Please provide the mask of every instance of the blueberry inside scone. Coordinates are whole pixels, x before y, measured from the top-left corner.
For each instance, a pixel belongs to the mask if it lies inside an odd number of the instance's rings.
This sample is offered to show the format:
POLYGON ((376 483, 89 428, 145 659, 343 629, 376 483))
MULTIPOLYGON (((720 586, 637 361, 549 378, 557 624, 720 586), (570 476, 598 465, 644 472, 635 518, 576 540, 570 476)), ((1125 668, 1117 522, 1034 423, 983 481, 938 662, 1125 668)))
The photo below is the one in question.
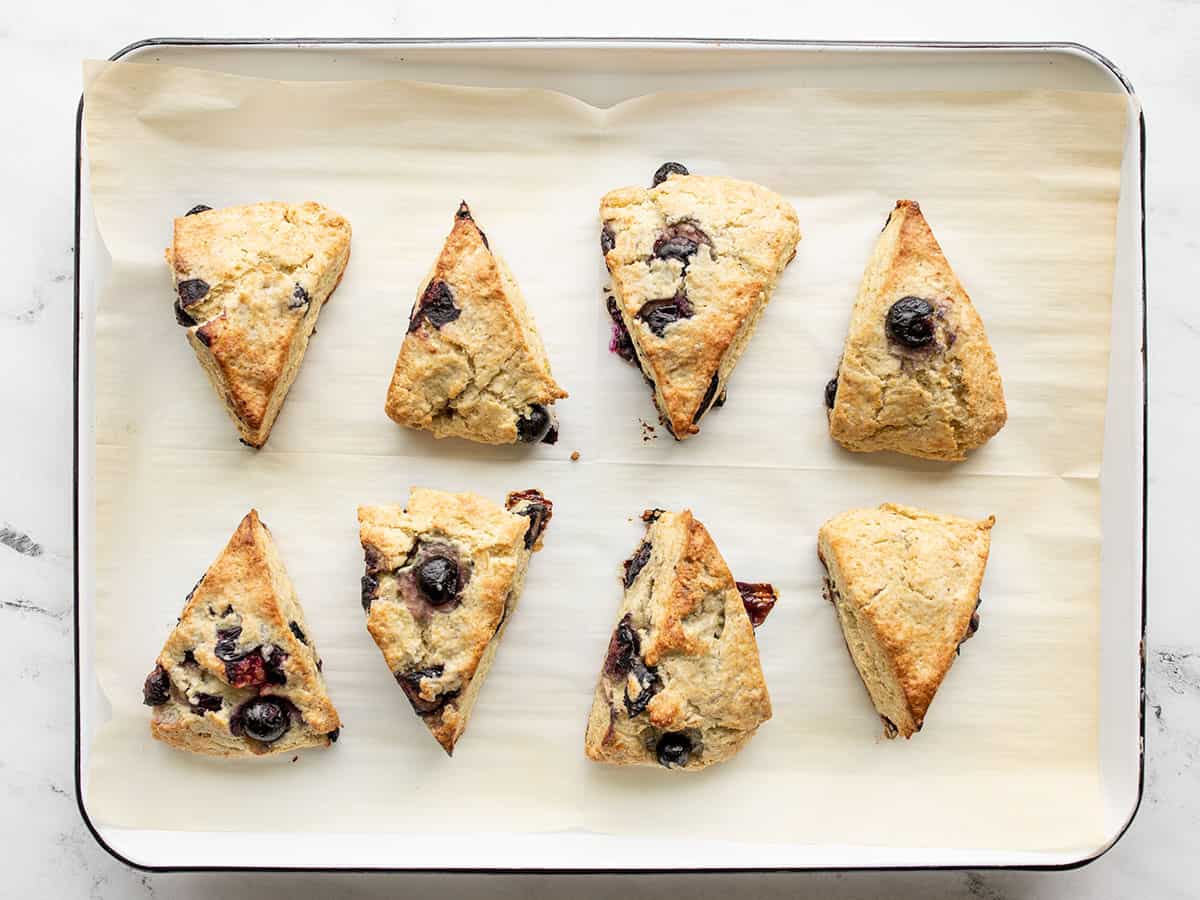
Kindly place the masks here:
POLYGON ((197 753, 227 757, 285 752, 309 746, 324 746, 338 739, 341 723, 326 691, 321 662, 299 603, 270 534, 253 509, 237 528, 226 548, 188 595, 182 615, 143 686, 143 703, 153 708, 151 734, 167 744, 197 753))
POLYGON ((691 175, 681 163, 670 162, 656 171, 651 188, 624 188, 607 193, 600 203, 600 246, 611 277, 612 295, 605 300, 614 328, 609 348, 637 366, 651 385, 662 422, 679 441, 699 433, 699 422, 710 410, 724 402, 726 383, 745 349, 786 265, 793 259, 800 236, 795 210, 779 195, 756 184, 727 178, 691 175))
POLYGON ((955 275, 916 202, 898 201, 877 241, 858 294, 837 375, 825 385, 824 398, 832 437, 849 451, 889 450, 931 459, 959 460, 994 436, 1006 422, 1006 406, 996 360, 977 311, 955 275))
POLYGON ((518 284, 502 258, 496 254, 464 201, 458 208, 451 231, 412 308, 384 407, 389 417, 403 426, 431 431, 437 438, 455 436, 483 443, 555 443, 559 432, 552 404, 567 395, 554 380, 543 343, 518 284))
POLYGON ((585 736, 585 751, 592 760, 623 765, 659 765, 673 769, 700 769, 732 757, 771 715, 770 700, 761 669, 754 628, 763 622, 778 597, 770 584, 735 582, 707 530, 686 510, 680 513, 655 510, 645 513, 646 535, 621 568, 624 599, 604 657, 585 736))
POLYGON ((406 506, 365 506, 359 508, 360 536, 366 567, 361 586, 362 606, 367 614, 367 627, 410 705, 449 755, 462 735, 505 628, 519 600, 530 556, 540 548, 554 505, 537 490, 512 492, 503 508, 475 494, 456 494, 413 488, 406 506))

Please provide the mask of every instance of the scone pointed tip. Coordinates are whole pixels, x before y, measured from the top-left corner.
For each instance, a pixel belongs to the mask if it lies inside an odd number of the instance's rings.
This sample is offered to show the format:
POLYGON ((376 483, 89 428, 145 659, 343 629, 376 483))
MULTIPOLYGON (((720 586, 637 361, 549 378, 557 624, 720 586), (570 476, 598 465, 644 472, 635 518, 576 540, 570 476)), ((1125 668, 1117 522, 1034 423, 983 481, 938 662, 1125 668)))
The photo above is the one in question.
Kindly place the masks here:
POLYGON ((467 203, 465 200, 461 200, 456 212, 456 218, 461 219, 473 219, 471 212, 467 203))

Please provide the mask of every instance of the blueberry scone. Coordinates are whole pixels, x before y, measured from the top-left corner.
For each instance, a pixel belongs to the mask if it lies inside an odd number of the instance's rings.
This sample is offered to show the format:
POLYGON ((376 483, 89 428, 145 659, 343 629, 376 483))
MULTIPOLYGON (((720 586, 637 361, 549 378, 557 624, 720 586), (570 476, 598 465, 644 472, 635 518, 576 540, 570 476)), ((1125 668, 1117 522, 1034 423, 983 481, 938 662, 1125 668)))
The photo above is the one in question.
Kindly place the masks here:
POLYGON ((825 592, 836 608, 849 651, 883 723, 886 737, 909 736, 920 730, 932 699, 958 654, 960 645, 977 632, 980 589, 988 557, 994 516, 979 522, 886 503, 877 509, 852 509, 824 523, 818 534, 818 554, 827 571, 825 592))
POLYGON ((841 446, 853 451, 891 450, 923 458, 957 461, 995 435, 1006 422, 1006 407, 996 359, 977 311, 955 275, 916 202, 903 199, 896 204, 876 244, 857 297, 837 374, 824 389, 831 435, 841 446))
POLYGON ((253 509, 243 519, 229 542, 188 596, 184 609, 143 686, 144 703, 153 708, 151 731, 155 738, 177 748, 212 756, 235 757, 290 752, 300 748, 328 745, 339 737, 339 716, 328 696, 319 657, 294 590, 271 535, 253 509))
POLYGON ((478 495, 412 488, 407 506, 363 506, 357 511, 367 571, 362 580, 362 602, 369 631, 414 711, 449 755, 462 735, 508 622, 519 600, 531 554, 541 549, 543 534, 552 514, 552 503, 536 490, 509 493, 504 508, 478 495))
POLYGON ((699 770, 732 757, 771 715, 771 705, 760 663, 754 628, 763 621, 778 597, 772 585, 736 583, 708 531, 687 509, 680 513, 653 510, 645 512, 646 534, 622 571, 624 596, 604 660, 586 730, 585 753, 595 761, 624 765, 659 765, 674 769, 699 770))
POLYGON ((554 380, 544 346, 516 280, 501 257, 493 253, 487 239, 463 201, 436 263, 418 292, 384 405, 388 416, 401 425, 430 431, 438 438, 454 436, 488 444, 555 443, 559 432, 551 404, 568 396, 554 380))
POLYGON ((652 388, 661 420, 678 441, 698 433, 701 418, 724 398, 726 383, 748 343, 786 265, 793 259, 800 236, 796 211, 781 196, 756 184, 729 178, 691 175, 679 163, 666 163, 655 175, 652 188, 627 187, 607 193, 600 202, 601 247, 613 284, 609 310, 617 330, 612 347, 639 366, 652 388))
POLYGON ((236 425, 243 442, 257 449, 264 445, 298 370, 322 307, 340 281, 350 254, 351 229, 347 220, 316 203, 264 202, 215 210, 200 205, 174 221, 174 238, 166 253, 176 289, 175 313, 200 363, 236 425))

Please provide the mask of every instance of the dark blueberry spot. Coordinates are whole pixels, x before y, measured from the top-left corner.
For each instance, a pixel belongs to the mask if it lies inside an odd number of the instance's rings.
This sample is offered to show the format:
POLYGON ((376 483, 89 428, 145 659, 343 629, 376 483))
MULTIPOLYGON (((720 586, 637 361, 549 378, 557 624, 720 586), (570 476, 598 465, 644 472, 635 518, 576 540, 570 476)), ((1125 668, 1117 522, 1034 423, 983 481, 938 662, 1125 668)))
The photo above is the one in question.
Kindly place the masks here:
POLYGON ((284 735, 290 726, 290 715, 285 703, 275 698, 257 697, 242 705, 236 714, 240 729, 250 738, 265 743, 272 743, 284 735))
POLYGON ((323 662, 319 657, 316 662, 316 665, 318 672, 323 672, 323 662))
POLYGON ((181 326, 186 327, 190 327, 197 324, 196 320, 186 312, 180 300, 176 299, 174 303, 174 310, 177 323, 181 326))
POLYGON ((419 328, 422 319, 427 320, 433 327, 438 329, 455 320, 461 315, 461 310, 454 305, 454 296, 452 290, 444 281, 435 280, 430 282, 419 299, 412 315, 408 331, 413 332, 419 328))
POLYGON ((361 580, 361 599, 363 610, 369 612, 370 608, 375 597, 375 593, 378 587, 378 580, 374 577, 370 575, 364 575, 361 580))
POLYGON ((606 306, 612 322, 612 334, 609 345, 609 350, 628 362, 640 368, 640 363, 638 359, 628 330, 617 306, 615 298, 609 296, 606 301, 606 306))
POLYGON ((624 586, 627 590, 633 583, 642 569, 650 558, 652 547, 650 542, 644 541, 630 558, 624 562, 624 586))
POLYGON ((145 679, 143 690, 144 704, 150 706, 162 705, 168 701, 170 694, 170 679, 162 665, 158 665, 145 679))
POLYGON ((829 409, 834 409, 838 385, 838 377, 836 376, 827 382, 824 389, 824 398, 825 406, 829 409))
POLYGON ((239 688, 257 686, 266 683, 268 679, 268 674, 266 662, 260 652, 256 649, 242 657, 225 662, 226 677, 231 686, 239 688))
POLYGON ((416 577, 418 586, 430 604, 438 608, 455 600, 459 590, 459 569, 457 563, 448 557, 437 555, 425 559, 417 568, 416 577))
POLYGON ((288 304, 288 308, 293 310, 297 309, 306 308, 310 303, 310 297, 307 291, 298 283, 295 286, 292 296, 288 304))
POLYGON ((525 549, 531 549, 544 532, 553 512, 553 504, 536 489, 529 490, 509 493, 506 499, 506 508, 518 515, 528 517, 530 521, 524 540, 525 549), (524 501, 528 501, 519 509, 514 509, 524 501))
POLYGON ((231 603, 225 607, 225 609, 221 612, 222 617, 227 617, 233 613, 233 609, 231 603))
POLYGON ((195 332, 196 337, 207 347, 210 347, 212 342, 212 335, 207 331, 205 327, 202 327, 195 332))
POLYGON ((204 711, 219 712, 223 707, 223 700, 222 696, 205 693, 198 693, 195 698, 192 709, 198 714, 202 714, 204 711))
POLYGON ((441 665, 436 665, 431 667, 396 673, 395 677, 416 713, 423 716, 432 714, 437 712, 451 699, 457 695, 457 690, 440 696, 432 700, 427 699, 421 695, 421 682, 425 679, 435 679, 441 677, 445 668, 441 665))
POLYGON ((687 735, 677 732, 669 732, 662 735, 656 745, 656 754, 659 763, 665 767, 680 767, 687 764, 692 748, 691 740, 687 735))
POLYGON ((457 219, 463 219, 472 220, 472 215, 469 209, 469 207, 465 200, 462 200, 458 208, 455 215, 457 219))
POLYGON ((640 653, 640 642, 631 620, 631 613, 627 613, 618 624, 611 637, 603 668, 605 674, 618 679, 628 674, 640 653))
POLYGON ((642 520, 646 523, 652 523, 658 520, 666 511, 666 510, 659 508, 654 508, 643 511, 642 520))
POLYGON ((636 698, 631 697, 628 684, 625 690, 624 701, 627 712, 630 717, 635 717, 644 711, 653 697, 662 689, 662 682, 655 667, 647 666, 640 657, 635 657, 630 670, 638 686, 638 693, 636 698))
POLYGON ((880 716, 884 727, 885 735, 890 738, 895 737, 899 732, 897 727, 887 716, 880 716))
POLYGON ((657 186, 666 180, 670 174, 688 175, 689 171, 683 164, 676 162, 666 162, 655 171, 652 183, 652 187, 657 186))
POLYGON ((208 293, 210 289, 208 283, 201 279, 189 279, 183 281, 178 284, 177 289, 178 296, 184 306, 188 306, 203 299, 208 293))
POLYGON ((372 574, 377 573, 383 570, 384 560, 383 556, 375 546, 367 543, 364 547, 364 558, 367 572, 372 574))
POLYGON ((182 664, 189 667, 197 667, 198 663, 193 650, 190 649, 185 651, 182 661, 182 664))
POLYGON ((248 447, 252 449, 258 449, 256 446, 243 438, 239 437, 238 440, 242 445, 248 447))
POLYGON ((542 439, 541 443, 549 445, 555 445, 559 438, 559 432, 557 424, 552 420, 551 425, 542 439))
POLYGON ((736 585, 742 599, 744 607, 755 629, 763 623, 779 598, 773 586, 767 583, 745 583, 738 581, 736 585))
POLYGON ((336 728, 327 734, 328 739, 332 743, 336 743, 340 736, 340 728, 336 728))
POLYGON ((606 254, 614 249, 615 245, 615 235, 609 224, 605 223, 602 228, 600 241, 602 253, 606 254))
POLYGON ((656 240, 653 249, 653 256, 662 259, 674 258, 686 264, 689 258, 696 253, 701 244, 711 245, 711 241, 705 232, 692 223, 684 221, 668 226, 656 240))
POLYGON ((208 211, 212 209, 209 205, 199 204, 190 209, 185 213, 185 217, 208 211))
POLYGON ((889 211, 887 218, 885 221, 884 225, 881 229, 881 233, 886 230, 887 227, 890 223, 893 213, 894 209, 893 211, 889 211))
POLYGON ((717 397, 713 404, 713 408, 720 408, 725 405, 727 398, 727 391, 723 389, 717 397))
POLYGON ((709 385, 693 417, 693 424, 697 423, 709 408, 712 404, 716 394, 719 382, 719 372, 714 372, 709 385))
POLYGON ((191 600, 204 578, 204 574, 200 578, 189 591, 185 598, 185 604, 191 601, 191 600))
POLYGON ((934 311, 932 305, 926 300, 913 296, 907 296, 895 302, 888 311, 885 322, 885 329, 889 338, 907 347, 917 349, 927 346, 934 340, 935 331, 933 317, 934 311))
POLYGON ((272 648, 269 656, 265 655, 260 647, 259 653, 263 656, 267 681, 273 684, 282 685, 287 683, 287 677, 282 665, 288 658, 288 654, 277 648, 272 648))
POLYGON ((682 289, 675 297, 647 301, 640 309, 637 314, 637 318, 646 324, 655 335, 663 338, 666 327, 682 319, 690 318, 695 310, 682 289))
POLYGON ((289 628, 295 637, 303 644, 307 644, 306 636, 301 627, 294 620, 289 622, 289 628))
POLYGON ((239 626, 234 626, 226 629, 219 629, 216 634, 216 640, 214 652, 218 659, 228 662, 238 658, 237 641, 243 629, 239 626))
POLYGON ((546 406, 536 403, 531 405, 528 413, 517 421, 518 440, 525 443, 535 443, 544 440, 549 434, 552 424, 550 413, 546 406))

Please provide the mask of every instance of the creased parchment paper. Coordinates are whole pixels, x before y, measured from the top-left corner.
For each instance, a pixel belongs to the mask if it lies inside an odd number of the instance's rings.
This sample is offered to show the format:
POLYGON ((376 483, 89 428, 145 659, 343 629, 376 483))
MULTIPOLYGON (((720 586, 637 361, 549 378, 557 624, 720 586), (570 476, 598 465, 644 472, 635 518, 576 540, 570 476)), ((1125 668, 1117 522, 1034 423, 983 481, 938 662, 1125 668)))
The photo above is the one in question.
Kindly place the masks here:
POLYGON ((583 830, 637 836, 805 843, 1063 849, 1095 843, 1101 818, 1097 749, 1100 469, 1119 174, 1126 109, 1123 97, 1086 93, 901 93, 786 90, 655 94, 600 111, 563 94, 394 82, 284 83, 155 66, 94 63, 87 66, 86 131, 95 214, 114 263, 96 320, 97 537, 96 671, 113 713, 91 748, 87 809, 103 823, 163 829, 490 832, 583 830), (804 239, 729 387, 729 400, 687 444, 642 435, 655 413, 639 374, 609 352, 596 207, 606 189, 642 182, 666 159, 772 186, 797 207, 804 239), (734 761, 691 777, 595 766, 581 753, 585 718, 620 597, 616 568, 638 542, 643 507, 687 505, 707 524, 737 578, 774 581, 783 597, 758 637, 776 715, 734 761), (539 486, 555 501, 555 518, 465 736, 448 760, 413 715, 363 626, 355 505, 404 500, 412 484, 504 497, 505 490, 539 486), (834 372, 856 288, 877 233, 896 198, 917 198, 985 322, 1002 370, 1010 417, 1000 436, 959 466, 842 452, 828 439, 821 389, 834 372), (139 689, 188 592, 251 504, 271 526, 310 622, 345 729, 334 749, 236 764, 192 757, 152 743, 139 689), (215 207, 268 199, 317 200, 344 214, 354 227, 353 254, 265 451, 243 449, 173 319, 171 282, 162 258, 174 216, 201 202, 215 207), (888 500, 997 521, 983 594, 982 630, 964 649, 914 740, 886 742, 821 589, 814 534, 822 522, 845 508, 888 500), (383 399, 413 297, 464 198, 520 281, 569 400, 559 403, 562 439, 556 447, 488 448, 402 430, 383 415, 383 399))

